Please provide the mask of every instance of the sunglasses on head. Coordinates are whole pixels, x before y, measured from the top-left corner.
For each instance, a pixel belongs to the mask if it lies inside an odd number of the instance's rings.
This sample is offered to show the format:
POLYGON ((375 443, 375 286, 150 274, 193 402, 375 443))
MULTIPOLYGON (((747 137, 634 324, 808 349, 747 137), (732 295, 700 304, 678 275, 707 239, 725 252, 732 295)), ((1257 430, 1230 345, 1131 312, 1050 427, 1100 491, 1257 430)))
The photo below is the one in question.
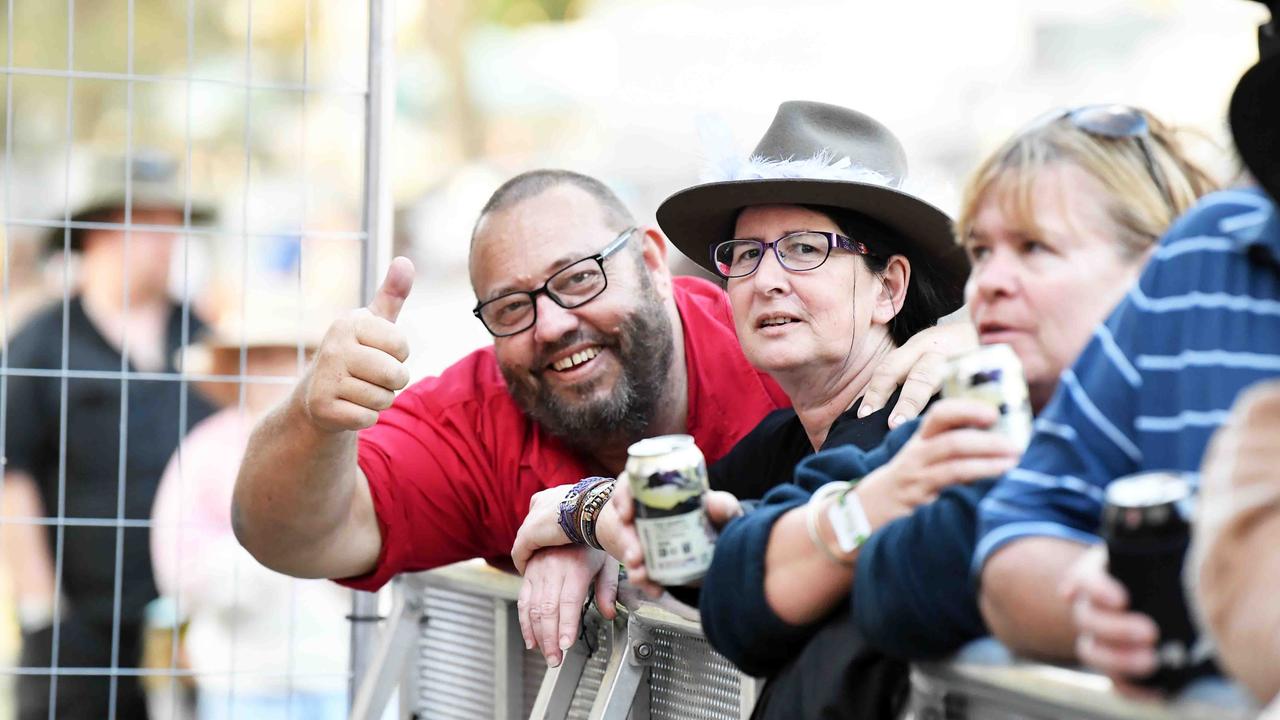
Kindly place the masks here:
POLYGON ((1092 136, 1115 140, 1133 139, 1141 152, 1149 175, 1161 196, 1169 207, 1173 207, 1167 186, 1159 170, 1149 145, 1152 138, 1151 127, 1146 114, 1137 108, 1121 104, 1098 104, 1056 111, 1034 126, 1051 124, 1065 119, 1074 127, 1092 136))

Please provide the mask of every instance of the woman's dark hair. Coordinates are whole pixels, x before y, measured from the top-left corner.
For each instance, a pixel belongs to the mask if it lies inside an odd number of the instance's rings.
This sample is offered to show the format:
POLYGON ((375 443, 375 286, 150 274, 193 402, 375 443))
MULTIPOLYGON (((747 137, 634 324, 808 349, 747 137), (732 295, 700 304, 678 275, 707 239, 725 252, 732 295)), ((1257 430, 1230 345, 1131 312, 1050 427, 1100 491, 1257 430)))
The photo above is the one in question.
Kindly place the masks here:
POLYGON ((946 313, 946 304, 938 282, 938 276, 929 257, 922 257, 918 250, 905 248, 900 234, 863 214, 850 210, 831 206, 807 205, 807 209, 823 214, 832 220, 846 236, 864 243, 873 254, 861 257, 870 271, 878 276, 883 274, 892 255, 902 255, 908 260, 911 270, 907 291, 902 307, 889 325, 890 333, 899 347, 920 330, 936 325, 939 318, 946 313))

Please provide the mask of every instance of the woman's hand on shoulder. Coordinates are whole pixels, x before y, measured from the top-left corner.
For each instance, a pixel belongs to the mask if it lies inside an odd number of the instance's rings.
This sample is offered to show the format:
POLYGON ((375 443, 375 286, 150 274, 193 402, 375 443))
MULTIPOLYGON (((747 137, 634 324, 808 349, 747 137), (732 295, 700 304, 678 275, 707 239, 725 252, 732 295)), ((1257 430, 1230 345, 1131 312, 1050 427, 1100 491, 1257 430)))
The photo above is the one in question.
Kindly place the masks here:
POLYGON ((889 414, 889 427, 893 428, 919 415, 932 397, 940 388, 947 372, 949 358, 976 348, 978 343, 974 327, 969 322, 954 322, 925 329, 917 333, 899 348, 893 350, 880 360, 864 391, 858 415, 863 417, 883 408, 898 387, 903 388, 898 401, 889 414))
POLYGON ((987 404, 967 399, 953 398, 939 401, 930 407, 916 432, 890 461, 866 476, 859 484, 856 490, 873 527, 879 527, 935 499, 941 491, 953 485, 1000 476, 1015 466, 1021 452, 1001 434, 989 430, 998 420, 998 412, 987 404))

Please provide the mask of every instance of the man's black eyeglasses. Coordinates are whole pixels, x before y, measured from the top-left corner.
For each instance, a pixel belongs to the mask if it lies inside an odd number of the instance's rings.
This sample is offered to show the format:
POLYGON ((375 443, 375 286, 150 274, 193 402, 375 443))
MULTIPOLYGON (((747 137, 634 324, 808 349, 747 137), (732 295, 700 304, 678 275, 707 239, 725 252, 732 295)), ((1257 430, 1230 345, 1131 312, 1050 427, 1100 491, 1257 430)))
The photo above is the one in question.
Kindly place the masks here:
POLYGON ((537 319, 537 295, 544 294, 562 308, 569 309, 580 307, 600 295, 607 288, 607 277, 604 270, 604 261, 624 247, 637 228, 626 229, 598 254, 574 262, 553 273, 543 285, 531 291, 513 291, 477 304, 473 313, 493 336, 500 337, 515 335, 532 327, 537 319))
POLYGON ((1104 104, 1084 106, 1059 112, 1050 122, 1066 118, 1076 128, 1093 136, 1111 139, 1134 139, 1143 157, 1148 173, 1165 203, 1172 209, 1173 204, 1167 187, 1155 161, 1149 143, 1152 138, 1150 125, 1146 115, 1140 109, 1120 104, 1104 104))
POLYGON ((720 276, 727 278, 738 278, 750 275, 756 271, 764 255, 765 250, 771 248, 780 264, 786 269, 797 272, 815 269, 825 263, 832 249, 840 248, 858 255, 872 255, 871 251, 861 242, 833 232, 815 231, 801 231, 788 234, 772 242, 749 239, 735 239, 719 243, 711 249, 713 267, 720 276))

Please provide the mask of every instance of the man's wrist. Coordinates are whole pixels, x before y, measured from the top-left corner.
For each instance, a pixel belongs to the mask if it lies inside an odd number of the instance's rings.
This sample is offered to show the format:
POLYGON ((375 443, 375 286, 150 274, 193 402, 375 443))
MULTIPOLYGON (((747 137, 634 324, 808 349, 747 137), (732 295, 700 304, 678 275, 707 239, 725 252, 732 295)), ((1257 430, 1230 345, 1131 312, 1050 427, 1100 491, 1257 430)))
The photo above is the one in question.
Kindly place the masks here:
POLYGON ((616 557, 620 545, 621 523, 618 517, 616 509, 612 502, 608 502, 605 506, 596 522, 596 538, 603 549, 610 555, 616 557))

